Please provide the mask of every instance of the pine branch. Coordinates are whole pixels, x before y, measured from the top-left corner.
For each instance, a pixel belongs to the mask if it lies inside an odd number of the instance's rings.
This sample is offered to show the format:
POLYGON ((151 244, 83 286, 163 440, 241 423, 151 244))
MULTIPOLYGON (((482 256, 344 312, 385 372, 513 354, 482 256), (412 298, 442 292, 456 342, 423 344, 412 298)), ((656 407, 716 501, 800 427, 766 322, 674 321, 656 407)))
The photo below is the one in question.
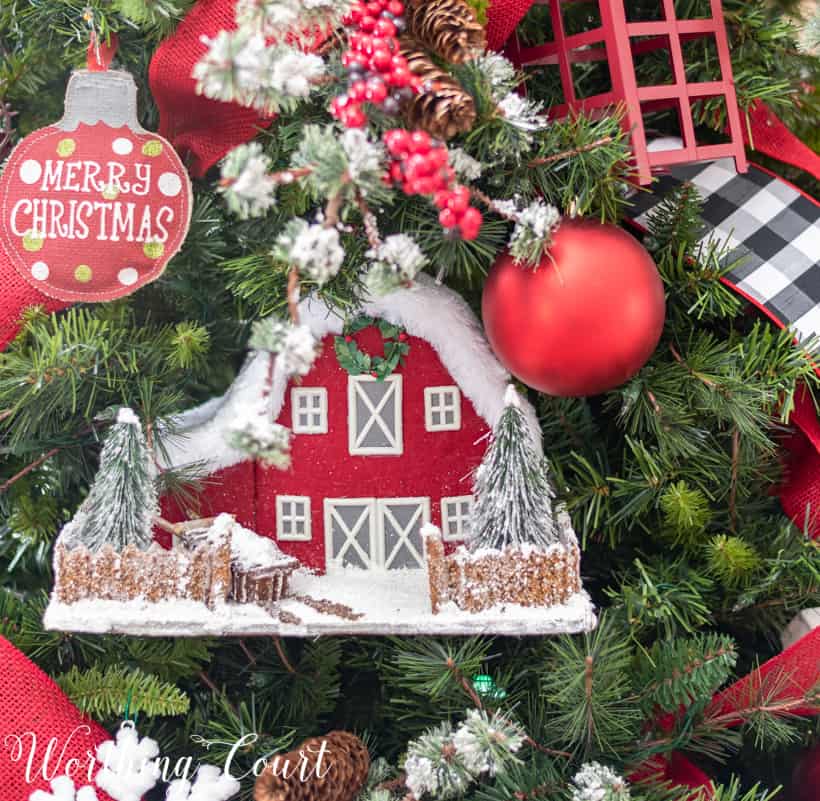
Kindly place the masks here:
POLYGON ((616 626, 611 615, 604 613, 596 630, 581 637, 562 636, 547 644, 545 664, 539 670, 542 691, 550 705, 548 726, 545 731, 547 742, 558 744, 583 760, 592 750, 616 754, 636 738, 641 724, 641 716, 626 673, 632 657, 631 649, 621 630, 616 626))
POLYGON ((190 705, 188 697, 174 685, 161 680, 138 669, 129 669, 120 665, 112 665, 104 668, 93 667, 84 671, 79 670, 76 666, 58 678, 58 683, 69 699, 83 711, 98 718, 115 717, 122 715, 127 706, 133 713, 142 712, 150 716, 182 715, 188 712, 190 705))

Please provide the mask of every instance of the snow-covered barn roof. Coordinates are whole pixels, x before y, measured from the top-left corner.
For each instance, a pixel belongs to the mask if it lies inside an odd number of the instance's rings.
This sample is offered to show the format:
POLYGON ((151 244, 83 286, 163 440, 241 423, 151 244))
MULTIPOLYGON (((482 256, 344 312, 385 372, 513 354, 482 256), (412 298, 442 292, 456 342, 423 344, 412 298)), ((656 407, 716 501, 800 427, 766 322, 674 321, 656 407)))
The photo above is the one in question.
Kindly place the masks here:
MULTIPOLYGON (((425 275, 419 275, 412 286, 370 300, 363 305, 360 312, 401 326, 411 335, 425 340, 434 348, 444 366, 481 417, 492 427, 503 411, 505 392, 510 380, 509 374, 492 353, 478 320, 461 296, 425 275)), ((204 463, 211 472, 246 460, 248 455, 227 445, 227 433, 240 420, 263 409, 271 420, 277 420, 283 405, 289 378, 274 364, 270 395, 265 394, 269 368, 268 353, 252 352, 233 384, 226 393, 184 413, 174 420, 175 435, 165 440, 161 461, 165 467, 176 467, 194 462, 204 463)), ((308 296, 299 305, 300 323, 307 324, 317 341, 328 335, 341 334, 344 319, 317 298, 308 296)), ((527 400, 521 397, 521 406, 530 424, 537 447, 541 447, 541 435, 535 412, 527 400)))

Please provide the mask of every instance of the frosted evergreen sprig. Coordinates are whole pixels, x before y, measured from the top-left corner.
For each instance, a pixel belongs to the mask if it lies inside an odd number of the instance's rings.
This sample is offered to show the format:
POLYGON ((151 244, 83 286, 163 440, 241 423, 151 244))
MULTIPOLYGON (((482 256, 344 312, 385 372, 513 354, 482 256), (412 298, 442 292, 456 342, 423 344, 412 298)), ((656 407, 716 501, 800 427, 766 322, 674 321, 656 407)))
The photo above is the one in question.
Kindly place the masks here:
POLYGON ((307 276, 321 286, 338 274, 344 260, 345 252, 341 244, 339 233, 336 228, 317 223, 311 224, 299 217, 290 221, 283 232, 277 240, 273 253, 276 257, 295 266, 299 272, 307 276))
POLYGON ((249 343, 252 348, 277 354, 277 363, 288 377, 307 375, 315 360, 318 350, 318 344, 308 326, 279 321, 272 317, 255 322, 249 343))
POLYGON ((251 34, 245 28, 230 32, 222 30, 213 39, 202 35, 201 40, 209 48, 194 67, 192 75, 197 82, 196 92, 209 98, 255 108, 265 114, 291 111, 310 94, 317 80, 325 74, 325 65, 320 57, 283 44, 268 45, 262 34, 251 34))
POLYGON ((287 427, 269 421, 268 415, 251 408, 248 413, 235 421, 227 433, 227 442, 233 448, 276 469, 287 469, 290 465, 290 448, 292 433, 287 427))
POLYGON ((407 787, 418 800, 427 794, 443 801, 457 796, 465 791, 471 782, 472 776, 460 760, 453 742, 454 731, 450 722, 443 722, 428 730, 418 738, 408 744, 408 753, 404 766, 407 787))
POLYGON ((511 215, 515 222, 515 226, 511 235, 509 245, 509 251, 516 263, 526 263, 533 266, 539 266, 545 250, 549 248, 553 234, 560 224, 561 216, 558 209, 538 198, 521 210, 517 210, 511 215))
POLYGON ((228 153, 221 165, 221 180, 218 190, 224 196, 228 209, 242 219, 261 216, 267 212, 276 202, 275 194, 278 184, 277 180, 270 174, 271 166, 270 159, 264 154, 260 144, 255 142, 238 146, 228 153))
POLYGON ((627 781, 608 767, 596 762, 584 763, 572 780, 572 801, 630 801, 630 790, 627 781))
POLYGON ((365 276, 365 284, 370 292, 375 295, 383 295, 393 291, 412 281, 415 277, 427 264, 428 260, 411 236, 404 234, 395 234, 387 237, 377 248, 372 248, 365 253, 370 262, 370 266, 365 276))
POLYGON ((364 197, 370 198, 379 203, 389 202, 390 196, 383 182, 385 153, 381 143, 370 140, 364 131, 357 129, 348 129, 340 135, 335 126, 307 125, 302 132, 300 146, 292 158, 291 167, 296 172, 305 174, 305 185, 315 197, 328 199, 340 192, 352 195, 355 189, 364 197))
POLYGON ((473 61, 475 66, 488 83, 490 91, 496 101, 503 99, 516 88, 520 81, 521 77, 515 66, 501 54, 493 52, 488 52, 473 61))
POLYGON ((471 156, 461 148, 449 148, 449 158, 450 164, 460 179, 467 182, 471 182, 480 178, 483 172, 483 166, 481 162, 471 156))
POLYGON ((548 121, 541 104, 523 97, 515 92, 510 92, 498 103, 498 108, 507 123, 525 132, 532 132, 543 129, 547 126, 548 121))
POLYGON ((236 17, 238 25, 252 28, 268 38, 305 40, 309 41, 314 38, 318 29, 330 29, 338 27, 350 8, 349 0, 238 0, 236 7, 236 17))
POLYGON ((463 794, 468 787, 482 775, 495 776, 519 760, 515 753, 524 745, 524 736, 519 728, 500 711, 490 715, 484 710, 471 710, 455 731, 449 721, 430 729, 408 745, 408 756, 404 765, 407 787, 417 799, 425 795, 438 799, 448 799, 463 794))
POLYGON ((514 759, 514 754, 524 745, 524 736, 519 728, 498 711, 491 716, 484 710, 473 709, 455 733, 453 743, 467 770, 473 775, 487 774, 492 777, 503 771, 514 759))

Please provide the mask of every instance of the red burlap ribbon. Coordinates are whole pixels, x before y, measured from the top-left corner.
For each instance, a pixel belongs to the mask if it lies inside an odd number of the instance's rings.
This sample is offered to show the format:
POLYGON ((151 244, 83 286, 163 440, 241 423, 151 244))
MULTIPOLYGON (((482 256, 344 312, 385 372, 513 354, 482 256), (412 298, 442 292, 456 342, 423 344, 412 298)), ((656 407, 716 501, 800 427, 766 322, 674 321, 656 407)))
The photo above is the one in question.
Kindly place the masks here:
MULTIPOLYGON (((92 720, 84 717, 50 678, 7 640, 0 637, 0 768, 0 795, 4 801, 27 801, 34 790, 49 790, 49 781, 43 778, 43 760, 53 738, 52 754, 47 767, 49 780, 64 773, 69 760, 76 759, 79 767, 70 774, 78 787, 88 784, 87 777, 88 754, 94 755, 96 746, 111 738, 108 732, 92 720), (27 761, 34 745, 31 782, 26 779, 27 761), (23 753, 18 753, 17 737, 21 738, 23 753)), ((112 801, 106 793, 96 790, 99 801, 112 801)))
POLYGON ((751 131, 751 138, 747 127, 743 126, 745 142, 754 149, 784 163, 794 166, 812 175, 815 179, 820 180, 820 156, 793 134, 768 106, 758 100, 749 112, 749 120, 751 131))
POLYGON ((260 129, 268 127, 274 119, 261 117, 255 110, 210 99, 196 93, 192 70, 207 49, 207 45, 200 40, 202 36, 214 37, 220 30, 235 30, 235 0, 199 0, 173 34, 160 44, 152 59, 149 69, 149 84, 160 113, 159 134, 171 141, 193 175, 199 178, 231 149, 253 138, 260 129))
POLYGON ((820 422, 809 392, 805 389, 798 391, 795 400, 795 408, 790 419, 795 431, 784 443, 786 456, 784 479, 779 491, 780 500, 785 512, 801 530, 805 530, 814 538, 820 537, 820 422))
POLYGON ((529 9, 534 4, 534 0, 490 0, 486 27, 489 50, 501 50, 529 9))
MULTIPOLYGON (((715 695, 707 711, 710 717, 725 716, 724 724, 726 728, 742 725, 745 721, 743 710, 750 709, 764 697, 769 705, 785 704, 788 714, 807 717, 820 714, 820 708, 801 702, 820 681, 820 627, 810 632, 784 651, 766 662, 754 671, 715 695), (789 702, 800 702, 793 707, 789 702)), ((648 760, 630 775, 631 781, 664 780, 676 786, 690 787, 694 790, 704 788, 701 798, 708 799, 713 797, 712 781, 708 775, 680 753, 673 753, 667 757, 658 756, 648 760)))
POLYGON ((22 314, 27 309, 34 306, 42 306, 46 312, 58 311, 72 305, 70 301, 63 301, 48 297, 26 281, 14 267, 5 251, 0 247, 0 350, 4 350, 19 332, 22 314))
MULTIPOLYGON (((743 724, 745 720, 741 713, 732 718, 732 713, 749 708, 757 702, 762 694, 766 699, 769 706, 792 701, 798 701, 812 691, 820 682, 820 628, 815 628, 791 646, 763 664, 759 668, 716 695, 706 714, 728 716, 727 726, 735 726, 743 724)), ((817 715, 820 711, 818 707, 803 703, 788 709, 788 714, 805 717, 817 715)))

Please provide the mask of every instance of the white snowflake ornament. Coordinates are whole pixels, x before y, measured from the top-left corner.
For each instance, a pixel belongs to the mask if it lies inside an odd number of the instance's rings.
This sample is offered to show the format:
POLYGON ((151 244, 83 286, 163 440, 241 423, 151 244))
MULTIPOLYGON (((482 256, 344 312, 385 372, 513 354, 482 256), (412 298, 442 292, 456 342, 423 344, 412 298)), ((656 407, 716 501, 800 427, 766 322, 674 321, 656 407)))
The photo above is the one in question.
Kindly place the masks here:
POLYGON ((116 736, 116 741, 106 741, 96 748, 97 759, 103 766, 95 778, 96 785, 103 790, 115 801, 141 801, 143 795, 157 784, 160 772, 156 760, 159 754, 158 744, 150 738, 140 738, 134 723, 126 720, 121 726, 116 736))
POLYGON ((59 776, 50 782, 51 788, 51 792, 40 790, 34 791, 29 797, 29 801, 98 801, 95 789, 91 786, 87 785, 77 790, 72 779, 67 776, 59 776))
POLYGON ((165 801, 227 801, 239 792, 241 788, 240 782, 213 765, 201 765, 198 770, 193 784, 185 779, 176 780, 169 785, 165 801))

